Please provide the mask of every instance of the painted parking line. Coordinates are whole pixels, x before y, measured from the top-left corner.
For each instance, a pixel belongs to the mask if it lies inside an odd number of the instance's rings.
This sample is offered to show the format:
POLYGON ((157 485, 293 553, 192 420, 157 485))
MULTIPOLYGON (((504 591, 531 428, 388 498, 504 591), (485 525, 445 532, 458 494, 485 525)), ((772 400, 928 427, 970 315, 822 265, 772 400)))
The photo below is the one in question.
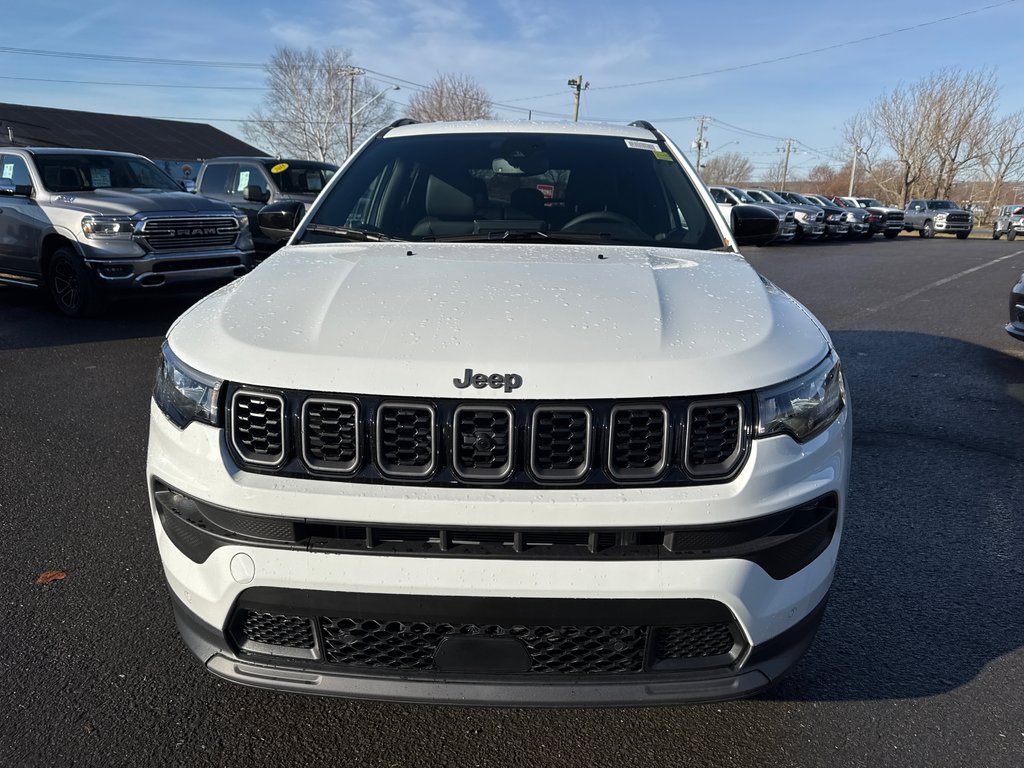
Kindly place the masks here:
POLYGON ((890 309, 933 289, 955 281, 961 278, 1004 261, 1024 254, 1024 249, 1003 256, 935 281, 872 307, 863 309, 842 319, 843 323, 855 321, 882 311, 890 309))

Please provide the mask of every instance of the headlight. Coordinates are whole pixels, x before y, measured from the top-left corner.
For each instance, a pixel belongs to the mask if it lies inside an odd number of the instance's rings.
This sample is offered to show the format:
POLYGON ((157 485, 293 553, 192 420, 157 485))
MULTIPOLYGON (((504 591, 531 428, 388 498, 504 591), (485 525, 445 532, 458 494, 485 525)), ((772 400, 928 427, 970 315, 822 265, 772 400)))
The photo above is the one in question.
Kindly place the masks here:
POLYGON ((82 230, 87 237, 98 239, 130 239, 134 233, 135 223, 130 217, 118 216, 88 216, 82 219, 82 230))
POLYGON ((156 403, 166 416, 179 428, 183 428, 192 421, 199 421, 219 427, 219 396, 222 382, 205 375, 185 365, 173 355, 166 341, 162 347, 153 395, 156 403))
POLYGON ((755 437, 764 437, 777 434, 789 434, 799 442, 804 442, 818 434, 832 424, 844 408, 845 398, 841 367, 838 357, 831 351, 828 357, 804 375, 777 386, 758 392, 758 420, 755 437))
POLYGON ((805 211, 798 210, 794 212, 795 214, 795 218, 801 221, 806 221, 808 217, 808 213, 805 211))

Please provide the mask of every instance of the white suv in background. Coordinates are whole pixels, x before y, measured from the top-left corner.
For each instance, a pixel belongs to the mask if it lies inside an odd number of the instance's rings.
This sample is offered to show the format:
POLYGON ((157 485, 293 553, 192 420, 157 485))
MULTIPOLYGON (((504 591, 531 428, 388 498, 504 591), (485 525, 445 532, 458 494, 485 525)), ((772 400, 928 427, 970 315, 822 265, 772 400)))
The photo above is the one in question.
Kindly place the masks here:
POLYGON ((417 124, 401 121, 377 134, 340 170, 304 217, 299 201, 270 205, 260 213, 261 229, 290 241, 251 274, 202 300, 172 325, 163 348, 152 405, 147 475, 155 532, 181 635, 210 672, 238 683, 290 691, 375 699, 515 705, 583 706, 717 700, 751 695, 777 682, 809 647, 826 606, 846 511, 851 441, 850 407, 837 355, 824 328, 799 303, 756 273, 737 251, 737 243, 763 243, 777 232, 778 217, 758 206, 734 205, 729 225, 679 149, 646 122, 623 126, 498 122, 417 124))

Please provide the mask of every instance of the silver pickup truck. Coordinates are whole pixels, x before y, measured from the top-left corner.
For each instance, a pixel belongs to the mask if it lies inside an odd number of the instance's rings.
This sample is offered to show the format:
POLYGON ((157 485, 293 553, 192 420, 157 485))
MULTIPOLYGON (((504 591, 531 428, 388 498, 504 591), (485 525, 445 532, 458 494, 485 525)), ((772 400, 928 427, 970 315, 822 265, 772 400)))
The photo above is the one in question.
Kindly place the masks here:
POLYGON ((246 216, 225 203, 189 194, 148 159, 134 154, 90 150, 46 148, 1 148, 0 153, 0 283, 47 289, 58 310, 71 317, 96 314, 112 292, 149 290, 188 284, 225 282, 252 269, 253 245, 246 216))
POLYGON ((972 231, 974 222, 973 215, 949 200, 933 199, 913 199, 907 207, 904 216, 904 230, 909 231, 918 231, 919 237, 930 238, 938 234, 955 234, 958 239, 966 239, 972 231))

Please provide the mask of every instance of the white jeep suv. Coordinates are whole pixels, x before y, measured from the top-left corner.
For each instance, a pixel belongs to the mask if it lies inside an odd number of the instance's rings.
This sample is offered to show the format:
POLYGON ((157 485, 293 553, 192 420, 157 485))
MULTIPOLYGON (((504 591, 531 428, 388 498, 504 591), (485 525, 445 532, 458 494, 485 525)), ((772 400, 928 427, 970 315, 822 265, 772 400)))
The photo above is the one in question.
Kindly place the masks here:
POLYGON ((374 136, 344 165, 306 214, 295 201, 270 205, 259 214, 262 230, 290 241, 252 273, 200 301, 173 325, 163 346, 152 406, 147 477, 156 535, 181 635, 209 671, 228 680, 266 688, 374 699, 513 705, 584 706, 718 700, 750 695, 775 683, 809 647, 825 608, 839 548, 850 469, 851 416, 839 360, 824 329, 799 303, 756 273, 736 249, 774 237, 778 217, 757 206, 734 206, 728 223, 679 149, 646 122, 623 126, 500 122, 415 124, 402 120, 374 136))

